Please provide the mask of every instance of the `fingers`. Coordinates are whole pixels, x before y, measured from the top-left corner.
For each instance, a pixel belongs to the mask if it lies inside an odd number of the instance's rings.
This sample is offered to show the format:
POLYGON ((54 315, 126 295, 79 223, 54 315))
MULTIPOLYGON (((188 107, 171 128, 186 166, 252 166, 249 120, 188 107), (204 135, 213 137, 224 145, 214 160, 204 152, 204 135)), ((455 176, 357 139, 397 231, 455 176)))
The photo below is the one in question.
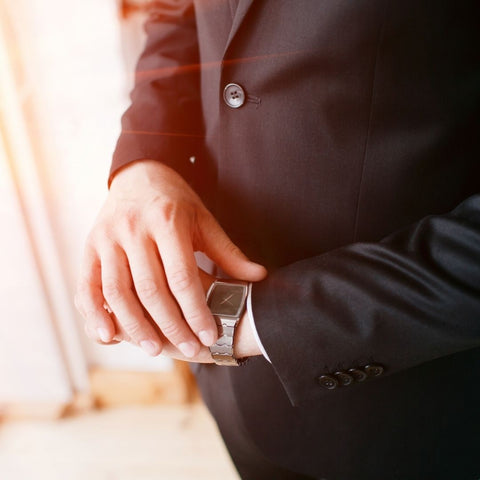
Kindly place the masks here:
POLYGON ((84 258, 84 268, 77 286, 77 292, 75 298, 75 305, 85 320, 85 326, 87 334, 92 340, 108 343, 112 341, 115 335, 116 331, 114 323, 108 313, 104 308, 104 299, 102 289, 100 260, 93 250, 87 248, 84 258))
POLYGON ((241 280, 253 282, 263 280, 267 275, 267 270, 261 265, 249 260, 243 253, 230 239, 210 213, 207 210, 204 215, 199 216, 199 230, 200 240, 204 253, 225 272, 233 278, 241 280))
POLYGON ((87 246, 84 257, 83 268, 77 287, 77 291, 75 297, 75 304, 85 321, 84 329, 87 336, 94 341, 102 345, 112 345, 117 344, 123 341, 128 342, 132 342, 131 338, 119 323, 112 311, 105 301, 102 289, 101 262, 95 250, 87 246))
POLYGON ((139 346, 147 353, 153 356, 157 355, 161 352, 162 346, 161 341, 150 322, 145 318, 142 307, 135 294, 132 289, 133 285, 128 263, 125 253, 118 245, 105 248, 101 255, 101 276, 103 296, 115 315, 118 323, 128 336, 131 342, 139 346))
POLYGON ((95 331, 90 328, 88 324, 85 324, 84 329, 87 336, 101 345, 115 345, 119 343, 125 339, 121 338, 120 338, 116 335, 113 340, 105 342, 98 338, 98 337, 95 331))
POLYGON ((191 358, 197 355, 200 349, 200 344, 183 318, 180 310, 176 302, 172 297, 161 265, 161 260, 158 253, 157 247, 151 239, 146 239, 142 242, 136 242, 126 249, 129 261, 132 277, 137 295, 146 310, 158 326, 163 335, 187 357, 191 358))
MULTIPOLYGON (((190 232, 183 232, 179 226, 163 231, 156 239, 169 289, 179 305, 185 319, 191 329, 200 340, 203 345, 210 346, 217 340, 218 332, 213 316, 207 306, 203 287, 198 272, 198 268, 195 260, 190 232)), ((175 345, 179 347, 178 341, 173 339, 169 332, 162 328, 162 333, 175 345)))

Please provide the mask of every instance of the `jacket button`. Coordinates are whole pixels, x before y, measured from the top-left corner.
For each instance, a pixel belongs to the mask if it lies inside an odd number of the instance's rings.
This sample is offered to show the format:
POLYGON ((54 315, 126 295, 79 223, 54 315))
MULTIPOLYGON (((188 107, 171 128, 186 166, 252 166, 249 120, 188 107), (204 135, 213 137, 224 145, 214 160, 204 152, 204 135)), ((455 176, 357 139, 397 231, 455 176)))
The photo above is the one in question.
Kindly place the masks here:
POLYGON ((356 369, 353 368, 348 370, 348 374, 350 374, 356 382, 362 382, 367 378, 367 374, 363 371, 358 369, 356 369))
POLYGON ((319 383, 322 387, 331 390, 336 389, 338 385, 338 381, 333 377, 328 375, 323 375, 318 378, 319 383))
POLYGON ((338 382, 340 386, 347 386, 353 383, 353 377, 350 375, 344 372, 339 371, 334 374, 334 375, 338 382))
POLYGON ((373 365, 368 365, 363 368, 368 376, 373 377, 380 376, 384 372, 384 368, 379 365, 375 365, 371 364, 373 365))
POLYGON ((228 106, 231 108, 238 108, 242 106, 245 102, 246 97, 245 93, 243 89, 240 85, 234 83, 230 83, 224 88, 223 97, 226 104, 228 106))

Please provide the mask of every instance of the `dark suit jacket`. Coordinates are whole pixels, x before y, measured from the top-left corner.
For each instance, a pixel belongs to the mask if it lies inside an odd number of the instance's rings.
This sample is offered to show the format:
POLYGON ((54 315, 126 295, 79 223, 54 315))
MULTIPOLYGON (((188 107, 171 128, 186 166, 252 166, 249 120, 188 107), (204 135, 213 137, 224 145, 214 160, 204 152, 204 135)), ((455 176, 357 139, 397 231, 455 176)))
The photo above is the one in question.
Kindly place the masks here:
MULTIPOLYGON (((480 479, 480 194, 480 3, 476 0, 239 0, 238 9, 233 0, 161 1, 147 26, 148 43, 138 65, 137 80, 113 161, 112 174, 124 164, 142 158, 155 158, 175 168, 198 190, 233 240, 253 259, 268 265, 270 277, 253 288, 253 309, 258 332, 274 366, 259 358, 227 374, 238 403, 231 408, 239 414, 254 443, 272 461, 304 474, 336 480, 387 479, 480 479), (333 389, 323 388, 318 378, 374 363, 384 366, 384 375, 333 389), (231 109, 223 100, 223 87, 232 82, 243 86, 248 99, 241 108, 231 109)), ((204 367, 198 377, 205 377, 217 367, 204 367)))

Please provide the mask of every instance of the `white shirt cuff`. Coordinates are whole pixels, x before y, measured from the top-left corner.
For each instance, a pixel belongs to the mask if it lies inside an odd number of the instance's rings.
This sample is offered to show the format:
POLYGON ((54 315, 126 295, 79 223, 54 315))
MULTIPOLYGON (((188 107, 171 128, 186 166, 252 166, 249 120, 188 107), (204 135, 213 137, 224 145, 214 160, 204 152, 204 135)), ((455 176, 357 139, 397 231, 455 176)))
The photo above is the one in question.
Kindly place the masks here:
POLYGON ((268 355, 259 337, 256 327, 253 314, 252 305, 251 295, 252 289, 252 285, 250 282, 248 288, 246 307, 247 307, 247 313, 253 334, 257 344, 262 354, 267 361, 271 363, 268 355))

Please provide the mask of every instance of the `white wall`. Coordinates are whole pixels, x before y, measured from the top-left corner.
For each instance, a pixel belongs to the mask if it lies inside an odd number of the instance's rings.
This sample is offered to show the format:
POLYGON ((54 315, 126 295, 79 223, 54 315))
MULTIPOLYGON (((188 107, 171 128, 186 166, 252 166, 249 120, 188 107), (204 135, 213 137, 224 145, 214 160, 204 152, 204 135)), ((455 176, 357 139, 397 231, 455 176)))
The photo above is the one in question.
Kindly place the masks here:
MULTIPOLYGON (((26 378, 24 369, 36 359, 46 364, 40 375, 55 379, 68 377, 69 381, 58 381, 64 396, 71 390, 86 389, 85 370, 88 365, 133 369, 154 369, 171 368, 169 360, 149 358, 141 351, 127 345, 100 347, 85 339, 81 322, 72 306, 73 289, 79 269, 84 240, 96 214, 107 193, 106 182, 111 156, 120 127, 120 117, 127 104, 128 79, 122 54, 121 33, 135 40, 138 49, 138 21, 120 30, 115 0, 83 0, 79 2, 60 0, 0 0, 0 40, 5 55, 0 66, 0 112, 3 119, 2 133, 5 138, 0 166, 2 206, 0 213, 2 232, 8 224, 8 235, 0 235, 0 264, 3 274, 0 279, 0 402, 8 393, 1 387, 5 380, 10 386, 18 374, 18 385, 10 390, 9 396, 23 395, 22 380, 31 385, 33 374, 26 378), (26 350, 37 354, 24 357, 26 350), (27 332, 28 341, 22 340, 27 332)), ((130 64, 133 51, 128 49, 130 64)))
POLYGON ((50 320, 51 314, 43 284, 29 239, 27 227, 23 221, 22 210, 8 165, 5 146, 0 136, 0 223, 2 230, 0 237, 0 269, 2 273, 0 293, 0 400, 4 403, 29 401, 67 403, 71 398, 73 392, 56 332, 50 320))

